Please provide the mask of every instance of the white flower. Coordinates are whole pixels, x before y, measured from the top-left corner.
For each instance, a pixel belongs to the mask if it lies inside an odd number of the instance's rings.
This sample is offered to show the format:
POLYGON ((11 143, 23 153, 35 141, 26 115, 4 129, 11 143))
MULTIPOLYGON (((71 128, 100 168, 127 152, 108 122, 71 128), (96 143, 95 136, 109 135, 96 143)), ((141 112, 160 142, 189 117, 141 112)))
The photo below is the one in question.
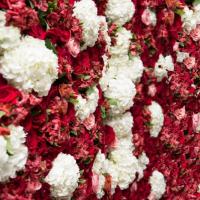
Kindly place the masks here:
POLYGON ((116 0, 108 0, 106 11, 105 13, 108 18, 113 22, 120 26, 124 25, 127 22, 132 18, 135 12, 135 7, 131 0, 120 0, 122 1, 116 0))
POLYGON ((181 17, 182 23, 183 21, 182 27, 188 32, 186 33, 190 33, 194 28, 195 30, 197 23, 198 25, 199 20, 198 17, 200 16, 199 14, 198 7, 195 8, 197 9, 196 12, 188 8, 188 6, 185 6, 184 9, 184 13, 181 17))
POLYGON ((131 135, 132 133, 133 122, 133 118, 130 112, 128 112, 116 117, 111 118, 111 120, 107 121, 106 124, 112 127, 114 130, 116 134, 118 139, 120 139, 131 135))
POLYGON ((119 147, 119 148, 114 149, 110 154, 111 159, 114 163, 117 169, 118 173, 118 184, 121 190, 126 189, 130 186, 128 185, 133 182, 136 176, 136 173, 138 169, 138 161, 136 157, 134 155, 133 157, 132 151, 122 148, 119 147))
POLYGON ((15 178, 16 176, 16 172, 22 170, 24 167, 26 163, 28 155, 28 148, 23 144, 25 141, 25 137, 26 135, 21 126, 17 126, 11 125, 8 127, 10 131, 10 135, 6 136, 0 136, 0 149, 1 153, 0 160, 0 182, 4 182, 8 180, 10 179, 8 178, 15 178))
POLYGON ((97 8, 95 4, 92 0, 82 0, 80 1, 75 3, 73 11, 76 18, 79 19, 82 25, 83 31, 83 38, 84 44, 81 49, 83 50, 87 48, 88 46, 90 47, 94 46, 96 41, 97 41, 98 37, 99 28, 100 28, 99 18, 97 15, 97 8))
POLYGON ((177 57, 176 61, 180 63, 182 63, 185 59, 189 57, 189 53, 185 52, 180 52, 178 51, 176 55, 177 57))
POLYGON ((53 162, 53 166, 48 174, 45 178, 45 182, 47 182, 51 187, 51 194, 53 197, 68 200, 72 198, 73 193, 78 186, 78 182, 80 175, 79 167, 78 166, 73 156, 62 153, 60 153, 55 159, 53 162))
POLYGON ((110 111, 111 115, 113 115, 122 114, 133 106, 133 98, 135 97, 136 93, 135 85, 133 84, 131 80, 123 76, 120 76, 109 80, 108 86, 105 92, 104 91, 104 96, 111 102, 116 102, 114 103, 110 103, 110 111))
POLYGON ((0 11, 0 52, 2 51, 9 50, 13 48, 18 46, 20 41, 21 34, 19 29, 13 26, 6 26, 5 23, 6 23, 5 18, 5 12, 0 11))
POLYGON ((158 137, 159 134, 162 128, 164 120, 164 117, 163 112, 161 106, 156 102, 154 100, 150 106, 148 106, 148 108, 151 113, 151 124, 150 131, 151 137, 158 137))
POLYGON ((152 173, 152 177, 151 175, 149 182, 151 186, 151 193, 157 200, 160 199, 165 192, 166 188, 166 184, 165 179, 163 175, 163 174, 156 170, 152 173))
POLYGON ((87 99, 85 99, 80 95, 78 95, 77 102, 76 104, 75 102, 76 117, 77 115, 80 119, 82 121, 89 117, 89 115, 95 112, 96 108, 98 105, 99 96, 99 92, 97 88, 98 87, 92 87, 87 93, 87 99))
POLYGON ((46 48, 44 41, 27 36, 21 41, 18 47, 10 51, 6 52, 0 61, 0 73, 12 84, 19 89, 28 92, 32 92, 32 89, 40 95, 38 96, 46 96, 48 93, 52 83, 57 77, 58 69, 58 59, 56 55, 50 50, 46 48))
POLYGON ((106 40, 107 49, 105 50, 108 50, 109 52, 111 44, 111 39, 108 33, 108 24, 107 24, 105 16, 99 16, 100 30, 102 31, 104 38, 105 42, 106 40))
POLYGON ((119 74, 123 74, 127 77, 128 77, 135 83, 139 81, 140 81, 141 78, 143 73, 144 67, 142 62, 140 58, 138 57, 134 57, 129 60, 128 61, 127 65, 125 66, 126 65, 121 65, 121 67, 119 66, 118 72, 119 74))
POLYGON ((119 29, 116 35, 116 42, 115 46, 112 46, 111 48, 111 52, 112 56, 116 56, 127 55, 129 50, 130 42, 131 42, 132 34, 130 31, 123 27, 119 29))
POLYGON ((174 66, 172 58, 170 55, 165 57, 161 54, 160 54, 159 58, 156 64, 154 69, 154 73, 157 78, 158 81, 160 81, 164 78, 162 77, 167 77, 168 71, 172 71, 174 70, 174 66))
POLYGON ((144 151, 139 157, 138 162, 139 167, 138 170, 139 178, 138 176, 139 181, 142 177, 143 179, 143 174, 144 176, 143 172, 146 168, 146 167, 149 163, 149 159, 144 151))
POLYGON ((0 159, 0 170, 2 166, 2 165, 7 162, 7 161, 9 158, 9 156, 8 156, 6 147, 7 143, 3 136, 0 136, 0 150, 1 154, 0 159))

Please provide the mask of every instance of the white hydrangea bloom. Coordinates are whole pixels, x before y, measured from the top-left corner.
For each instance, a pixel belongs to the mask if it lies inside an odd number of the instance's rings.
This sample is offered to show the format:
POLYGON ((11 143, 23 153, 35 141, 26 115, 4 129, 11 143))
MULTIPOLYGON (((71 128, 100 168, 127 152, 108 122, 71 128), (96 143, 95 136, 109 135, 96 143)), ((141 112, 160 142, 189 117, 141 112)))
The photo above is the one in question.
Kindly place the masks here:
POLYGON ((80 48, 83 50, 87 48, 88 46, 90 47, 94 46, 96 41, 97 41, 98 37, 99 28, 100 28, 99 18, 97 15, 97 8, 93 0, 82 0, 80 1, 75 3, 73 11, 76 18, 79 19, 82 25, 83 31, 83 37, 84 45, 80 48))
POLYGON ((132 134, 133 120, 133 118, 130 112, 127 112, 122 115, 115 117, 111 118, 110 120, 105 123, 110 126, 114 129, 114 130, 117 137, 119 139, 129 136, 132 134))
POLYGON ((78 186, 78 182, 80 175, 80 171, 76 161, 73 156, 62 153, 58 154, 58 155, 53 162, 53 166, 48 174, 45 178, 45 182, 47 182, 51 187, 51 194, 53 197, 67 200, 71 199, 73 193, 78 186))
POLYGON ((141 177, 142 179, 144 175, 143 171, 147 168, 146 167, 149 163, 149 159, 144 151, 139 157, 138 160, 138 166, 139 164, 138 172, 139 176, 138 178, 140 181, 141 177))
POLYGON ((161 106, 156 102, 154 100, 150 106, 148 106, 148 108, 151 113, 151 124, 150 131, 151 137, 158 137, 159 134, 162 128, 164 121, 164 117, 163 112, 161 106))
POLYGON ((127 77, 128 77, 135 83, 139 81, 140 81, 141 78, 143 74, 144 68, 142 60, 141 61, 140 57, 134 57, 129 60, 128 61, 127 66, 121 65, 121 67, 119 67, 118 72, 119 74, 123 74, 127 77))
POLYGON ((133 84, 131 80, 123 76, 119 76, 110 80, 106 91, 105 90, 104 95, 108 100, 116 102, 114 104, 110 103, 110 111, 111 115, 113 115, 122 114, 133 106, 133 98, 135 97, 136 93, 135 85, 133 84))
POLYGON ((112 46, 111 48, 111 52, 112 56, 127 55, 128 55, 129 47, 131 42, 132 34, 130 31, 123 27, 119 29, 116 35, 116 42, 115 46, 112 46))
POLYGON ((16 176, 16 172, 22 170, 24 167, 26 163, 28 155, 28 149, 24 144, 26 135, 23 129, 23 127, 19 126, 10 125, 8 127, 10 131, 10 135, 6 136, 0 136, 0 149, 1 153, 0 160, 0 182, 4 182, 9 180, 9 178, 15 178, 16 176))
POLYGON ((39 96, 46 96, 48 93, 52 83, 57 77, 58 69, 58 59, 56 55, 50 50, 46 48, 44 41, 27 36, 22 40, 17 48, 10 51, 6 52, 0 61, 0 73, 12 84, 19 89, 27 92, 31 92, 33 90, 39 94, 39 96))
POLYGON ((127 22, 132 18, 135 12, 135 7, 132 1, 130 0, 120 0, 122 1, 116 0, 108 0, 106 11, 105 13, 108 18, 113 22, 120 26, 124 25, 127 22))
POLYGON ((156 170, 152 173, 152 177, 151 175, 149 182, 151 186, 151 194, 149 195, 153 195, 157 200, 161 198, 165 192, 166 188, 166 184, 165 179, 163 175, 163 174, 156 170))
POLYGON ((185 59, 189 57, 189 53, 185 52, 180 52, 178 51, 176 55, 177 57, 176 61, 180 63, 182 63, 185 59))
POLYGON ((96 108, 98 105, 99 96, 99 92, 97 87, 93 87, 88 93, 87 91, 87 97, 86 99, 84 98, 80 95, 78 95, 77 102, 78 103, 75 103, 76 116, 82 121, 83 121, 90 116, 89 115, 95 112, 96 108))
POLYGON ((173 61, 171 55, 165 57, 161 54, 160 53, 159 58, 156 64, 154 69, 154 73, 157 78, 158 81, 160 81, 165 77, 167 77, 168 73, 168 71, 174 71, 174 66, 173 61))
POLYGON ((6 21, 5 16, 5 12, 1 11, 0 12, 0 52, 2 51, 9 50, 13 48, 18 46, 20 41, 21 34, 19 29, 13 26, 7 26, 5 25, 6 21))
POLYGON ((137 170, 138 170, 138 161, 136 157, 134 155, 133 157, 132 151, 127 150, 123 148, 117 148, 112 151, 110 156, 112 161, 114 162, 117 168, 118 174, 118 184, 121 190, 126 189, 130 186, 128 185, 133 182, 135 178, 137 170))

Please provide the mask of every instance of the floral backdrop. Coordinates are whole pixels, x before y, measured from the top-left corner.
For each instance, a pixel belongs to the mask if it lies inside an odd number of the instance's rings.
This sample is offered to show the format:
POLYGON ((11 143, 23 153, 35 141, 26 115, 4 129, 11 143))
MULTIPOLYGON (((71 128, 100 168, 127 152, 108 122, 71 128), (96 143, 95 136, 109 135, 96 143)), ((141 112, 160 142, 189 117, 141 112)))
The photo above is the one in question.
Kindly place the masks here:
POLYGON ((194 0, 8 0, 0 0, 0 200, 95 200, 99 199, 108 200, 196 200, 200 199, 200 0, 194 0))

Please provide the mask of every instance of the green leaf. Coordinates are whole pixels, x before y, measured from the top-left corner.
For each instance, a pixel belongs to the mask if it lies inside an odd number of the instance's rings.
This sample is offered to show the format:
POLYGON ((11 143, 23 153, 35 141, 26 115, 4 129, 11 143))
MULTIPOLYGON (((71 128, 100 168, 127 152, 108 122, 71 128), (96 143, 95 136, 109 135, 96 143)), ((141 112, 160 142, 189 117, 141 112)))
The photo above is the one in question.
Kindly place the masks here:
POLYGON ((48 2, 48 13, 50 13, 57 9, 57 0, 52 1, 48 2))
POLYGON ((11 156, 14 154, 12 145, 11 144, 10 138, 7 137, 6 140, 7 141, 6 148, 8 155, 11 156))
POLYGON ((77 136, 77 132, 72 130, 71 132, 70 130, 70 136, 74 137, 77 136))
POLYGON ((200 0, 195 0, 194 3, 196 4, 200 4, 200 0))
POLYGON ((91 158, 89 157, 87 158, 83 161, 85 165, 86 165, 90 164, 91 160, 91 158))
POLYGON ((107 115, 106 116, 106 111, 105 107, 102 107, 101 105, 101 115, 103 119, 106 119, 107 115))
POLYGON ((26 4, 33 9, 34 7, 34 5, 31 0, 26 0, 26 4))
POLYGON ((74 104, 78 103, 78 100, 74 98, 71 97, 69 100, 70 103, 74 104))
POLYGON ((0 118, 4 116, 6 113, 4 111, 0 111, 0 118))
POLYGON ((150 122, 145 122, 145 125, 148 127, 152 127, 154 125, 150 122))
POLYGON ((94 87, 89 87, 87 91, 87 95, 89 95, 93 93, 94 91, 94 87))
POLYGON ((110 105, 117 106, 118 105, 118 101, 115 99, 109 98, 108 101, 110 105))
POLYGON ((50 39, 47 38, 45 41, 45 44, 47 48, 51 50, 56 54, 57 54, 57 52, 55 46, 51 43, 50 39))
POLYGON ((176 9, 175 12, 177 15, 182 16, 184 14, 184 10, 182 9, 176 9))
POLYGON ((39 10, 38 11, 38 15, 40 22, 41 25, 46 29, 47 29, 48 25, 45 18, 46 18, 47 14, 46 12, 39 10))

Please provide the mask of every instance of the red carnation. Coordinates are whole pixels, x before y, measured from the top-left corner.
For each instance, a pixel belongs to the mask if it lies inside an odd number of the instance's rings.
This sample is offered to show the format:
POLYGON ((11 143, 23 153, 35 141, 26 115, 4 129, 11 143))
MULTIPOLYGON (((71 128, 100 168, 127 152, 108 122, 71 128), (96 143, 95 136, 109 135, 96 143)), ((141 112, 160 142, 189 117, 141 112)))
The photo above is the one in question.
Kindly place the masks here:
POLYGON ((9 103, 14 104, 16 101, 18 96, 19 98, 20 96, 20 92, 18 90, 11 86, 7 85, 3 86, 0 86, 0 103, 9 103))

